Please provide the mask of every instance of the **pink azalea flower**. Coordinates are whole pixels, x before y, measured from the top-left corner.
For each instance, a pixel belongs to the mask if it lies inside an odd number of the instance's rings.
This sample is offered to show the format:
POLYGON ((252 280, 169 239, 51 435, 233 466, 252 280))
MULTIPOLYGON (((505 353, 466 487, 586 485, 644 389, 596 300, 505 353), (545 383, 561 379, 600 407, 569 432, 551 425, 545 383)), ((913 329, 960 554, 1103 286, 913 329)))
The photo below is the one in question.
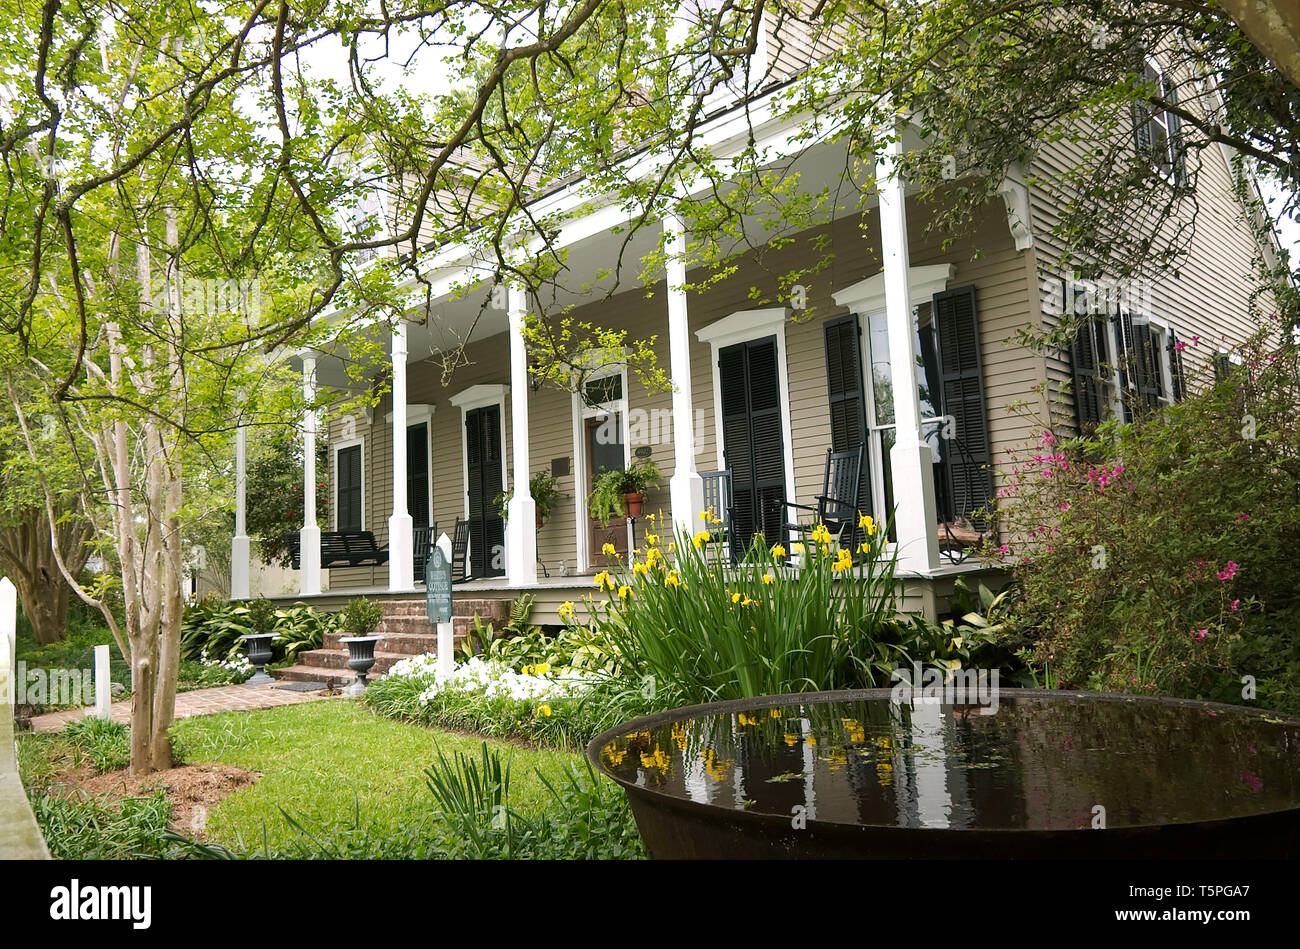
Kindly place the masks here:
POLYGON ((1194 631, 1191 635, 1194 641, 1201 642, 1208 636, 1208 628, 1201 628, 1201 629, 1194 631))
POLYGON ((1230 609, 1233 611, 1239 611, 1240 599, 1236 599, 1230 604, 1230 609))
POLYGON ((1068 501, 1063 501, 1060 505, 1060 509, 1062 512, 1070 510, 1070 505, 1068 501))
POLYGON ((1217 576, 1220 581, 1224 581, 1232 579, 1237 573, 1238 567, 1235 562, 1229 561, 1224 570, 1218 571, 1217 576))
POLYGON ((1239 523, 1245 523, 1249 522, 1250 518, 1249 514, 1245 512, 1242 512, 1237 515, 1236 522, 1239 523))
POLYGON ((998 549, 998 553, 1004 555, 1009 553, 1009 546, 1006 544, 1002 544, 998 549))
POLYGON ((1181 352, 1187 347, 1188 343, 1185 341, 1180 341, 1174 344, 1174 352, 1181 352))

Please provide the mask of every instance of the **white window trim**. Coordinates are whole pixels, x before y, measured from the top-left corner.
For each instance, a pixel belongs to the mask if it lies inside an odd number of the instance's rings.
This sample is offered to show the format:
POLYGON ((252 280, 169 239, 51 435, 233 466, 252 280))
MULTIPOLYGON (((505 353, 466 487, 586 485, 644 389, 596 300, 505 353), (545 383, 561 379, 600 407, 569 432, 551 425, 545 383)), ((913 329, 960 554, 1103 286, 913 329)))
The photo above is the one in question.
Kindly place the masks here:
POLYGON ((1173 354, 1169 352, 1168 347, 1173 327, 1167 318, 1161 316, 1149 315, 1149 322, 1153 338, 1161 365, 1161 388, 1163 394, 1160 399, 1162 405, 1174 405, 1173 389, 1172 362, 1173 354))
POLYGON ((711 345, 711 362, 717 469, 725 469, 725 442, 723 434, 719 362, 720 351, 728 346, 775 336, 777 347, 777 370, 780 396, 782 400, 781 422, 787 501, 798 498, 795 477, 786 333, 786 325, 791 312, 787 307, 737 311, 697 331, 696 338, 711 345))
POLYGON ((361 523, 360 530, 366 530, 366 450, 364 437, 359 436, 354 438, 331 443, 331 461, 333 468, 332 516, 331 521, 334 532, 339 530, 338 522, 339 510, 338 500, 339 474, 338 454, 342 451, 354 447, 360 447, 361 471, 360 479, 361 495, 360 503, 361 523))
MULTIPOLYGON (((848 308, 850 312, 863 319, 886 311, 884 272, 881 272, 833 293, 832 297, 836 305, 848 308)), ((918 300, 928 302, 934 294, 946 290, 956 273, 956 265, 950 263, 910 267, 908 271, 909 302, 915 307, 918 300)))
POLYGON ((465 437, 465 421, 468 413, 476 409, 497 405, 500 413, 501 462, 503 491, 509 494, 507 455, 507 424, 506 407, 510 386, 503 384, 478 384, 450 397, 449 402, 461 410, 463 517, 467 519, 469 514, 468 481, 468 447, 465 437))
POLYGON ((573 479, 575 506, 575 535, 577 555, 576 573, 585 574, 591 567, 589 555, 589 522, 585 479, 587 463, 585 445, 585 423, 587 419, 607 415, 611 412, 620 413, 624 450, 624 466, 631 466, 630 427, 628 401, 628 373, 626 365, 610 364, 594 371, 583 379, 583 386, 593 381, 617 375, 621 377, 623 398, 597 406, 588 405, 582 393, 575 391, 571 394, 572 424, 574 451, 573 479))
MULTIPOLYGON (((861 382, 864 399, 868 463, 872 495, 872 509, 880 516, 890 516, 893 512, 885 512, 885 468, 892 462, 874 449, 874 431, 880 427, 875 424, 876 409, 870 327, 872 317, 887 313, 883 271, 832 294, 835 304, 848 308, 858 321, 861 382)), ((955 263, 908 267, 908 298, 913 310, 922 302, 930 302, 934 294, 944 291, 955 277, 957 269, 955 263)), ((893 551, 892 541, 886 548, 893 551)))
MULTIPOLYGON (((1177 160, 1171 135, 1172 123, 1168 112, 1161 109, 1158 116, 1153 114, 1148 116, 1144 121, 1157 123, 1164 129, 1165 152, 1169 167, 1169 171, 1163 171, 1157 162, 1156 169, 1168 182, 1177 183, 1177 160)), ((1152 55, 1145 55, 1145 64, 1155 72, 1159 95, 1164 98, 1169 87, 1168 72, 1152 55)), ((1143 106, 1144 111, 1148 106, 1143 106)))
MULTIPOLYGON (((434 473, 432 443, 433 439, 432 418, 436 407, 431 404, 407 404, 407 431, 412 427, 421 424, 426 424, 426 449, 428 480, 428 506, 430 521, 434 520, 434 473)), ((393 413, 391 411, 385 414, 385 422, 391 431, 393 413)))

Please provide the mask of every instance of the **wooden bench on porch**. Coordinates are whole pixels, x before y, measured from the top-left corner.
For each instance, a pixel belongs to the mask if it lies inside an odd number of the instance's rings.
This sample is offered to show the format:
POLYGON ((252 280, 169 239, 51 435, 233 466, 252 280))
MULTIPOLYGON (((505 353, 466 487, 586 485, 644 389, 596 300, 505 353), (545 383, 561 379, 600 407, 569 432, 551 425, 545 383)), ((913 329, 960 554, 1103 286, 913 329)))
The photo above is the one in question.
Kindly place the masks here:
MULTIPOLYGON (((367 566, 376 566, 386 564, 389 558, 388 548, 377 546, 373 533, 369 531, 332 531, 321 533, 321 568, 367 566)), ((301 569, 300 533, 295 531, 284 534, 284 540, 290 552, 293 569, 301 569)))

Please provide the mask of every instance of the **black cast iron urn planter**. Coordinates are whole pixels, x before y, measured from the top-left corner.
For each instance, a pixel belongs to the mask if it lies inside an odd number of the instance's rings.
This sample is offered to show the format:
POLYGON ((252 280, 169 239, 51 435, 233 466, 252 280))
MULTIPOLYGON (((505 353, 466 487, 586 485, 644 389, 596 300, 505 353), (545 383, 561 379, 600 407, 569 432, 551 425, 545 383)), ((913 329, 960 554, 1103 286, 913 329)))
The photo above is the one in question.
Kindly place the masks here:
POLYGON ((956 685, 769 696, 676 709, 627 722, 596 737, 587 749, 590 762, 624 789, 646 848, 653 858, 1100 859, 1295 859, 1300 857, 1300 774, 1295 765, 1300 720, 1252 708, 1149 696, 1011 689, 967 683, 960 697, 956 685))
POLYGON ((246 634, 241 637, 247 644, 247 659, 256 669, 255 674, 247 680, 245 684, 257 685, 269 683, 275 680, 265 672, 265 667, 273 658, 271 644, 274 633, 258 633, 256 634, 246 634))
POLYGON ((354 671, 357 676, 356 680, 344 690, 344 694, 353 696, 362 694, 368 686, 367 675, 376 662, 375 651, 377 643, 384 637, 376 635, 343 637, 339 641, 347 646, 349 651, 348 668, 354 671))

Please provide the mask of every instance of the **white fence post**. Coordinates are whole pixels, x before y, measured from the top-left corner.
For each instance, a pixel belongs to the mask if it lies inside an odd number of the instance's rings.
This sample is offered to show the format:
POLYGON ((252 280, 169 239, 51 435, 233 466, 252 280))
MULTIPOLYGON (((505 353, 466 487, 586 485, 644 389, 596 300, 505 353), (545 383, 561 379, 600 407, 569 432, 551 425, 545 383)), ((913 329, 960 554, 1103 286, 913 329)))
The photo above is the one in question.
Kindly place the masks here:
POLYGON ((93 717, 109 720, 111 713, 112 694, 110 668, 110 647, 106 645, 98 645, 94 649, 95 689, 95 699, 93 717))
POLYGON ((5 713, 12 718, 13 706, 16 700, 16 632, 17 598, 15 585, 7 578, 0 578, 0 646, 3 650, 0 660, 0 674, 2 690, 8 707, 5 713))
MULTIPOLYGON (((437 666, 439 673, 445 676, 450 676, 454 668, 454 635, 453 622, 437 623, 437 666)), ((442 552, 447 564, 453 564, 452 555, 452 542, 444 531, 437 540, 437 546, 442 552)))

